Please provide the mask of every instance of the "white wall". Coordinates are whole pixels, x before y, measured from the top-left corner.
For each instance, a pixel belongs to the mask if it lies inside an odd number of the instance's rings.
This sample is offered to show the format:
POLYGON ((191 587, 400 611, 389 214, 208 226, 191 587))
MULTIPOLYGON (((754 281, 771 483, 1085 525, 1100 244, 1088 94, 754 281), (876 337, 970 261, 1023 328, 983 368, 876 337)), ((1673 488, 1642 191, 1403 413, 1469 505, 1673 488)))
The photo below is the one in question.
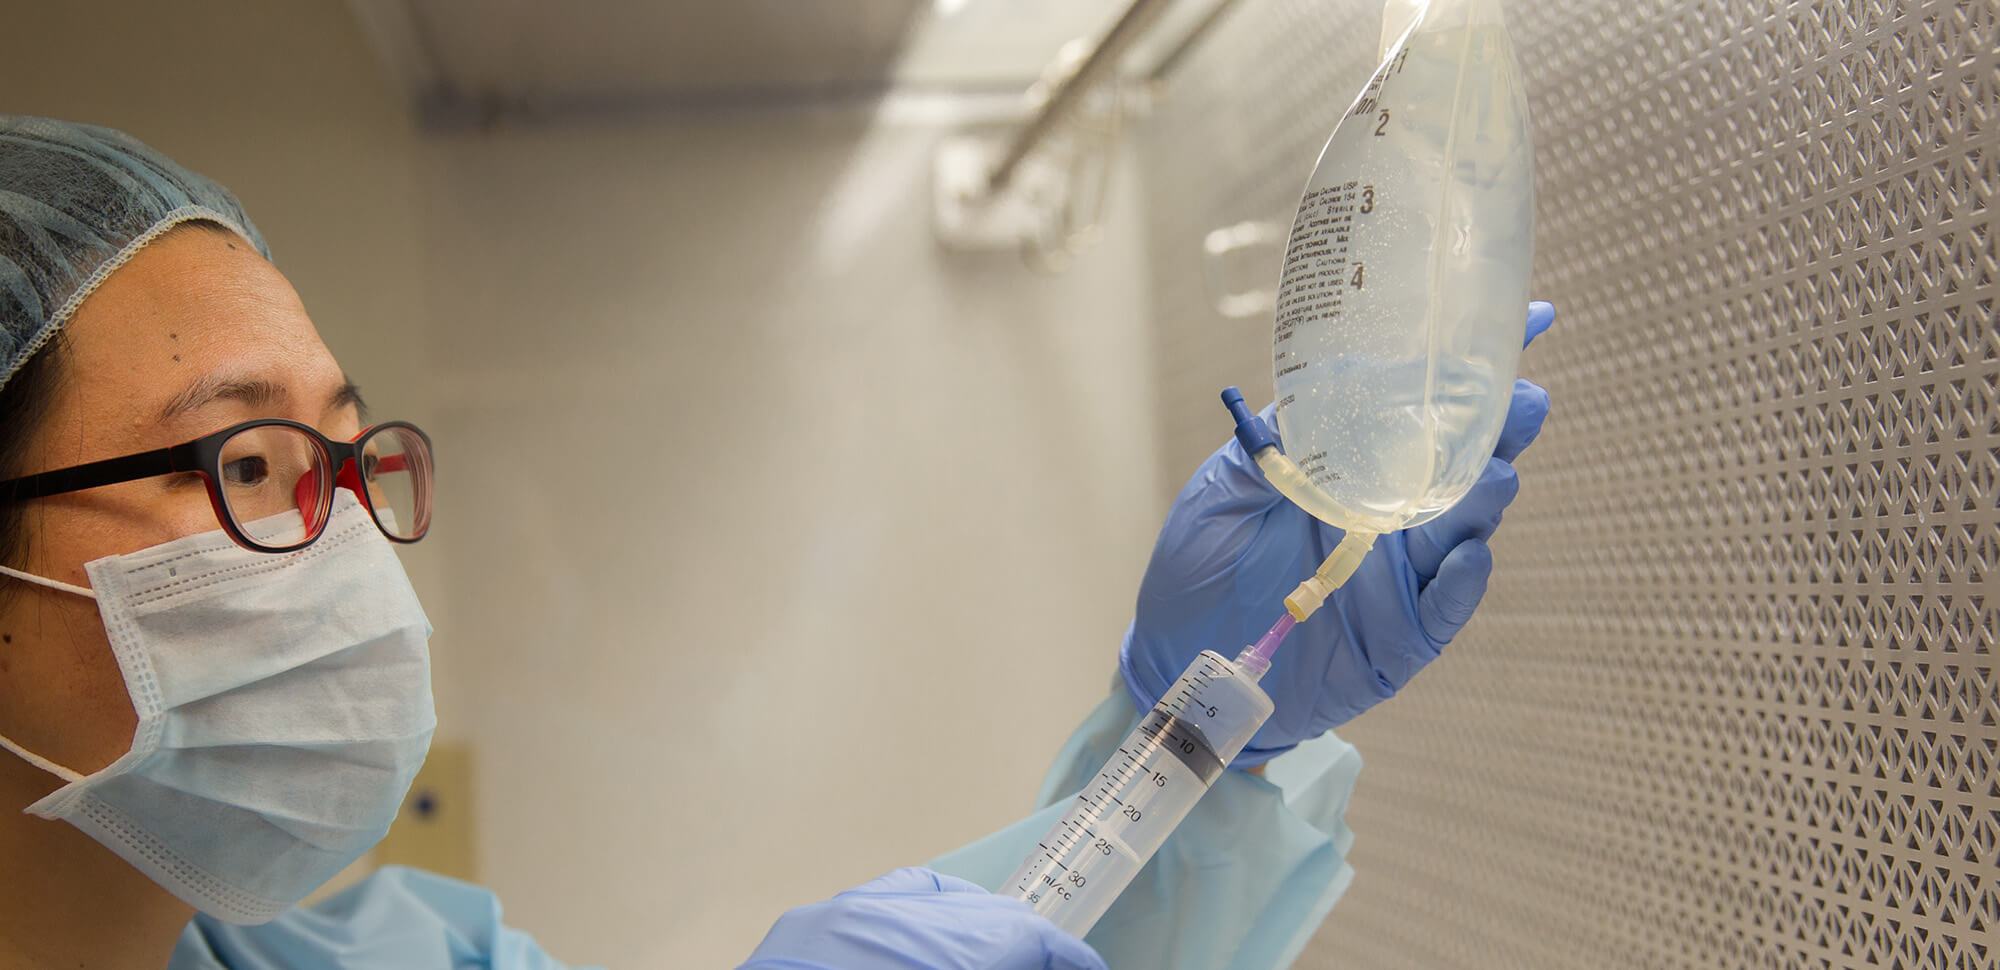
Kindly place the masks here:
POLYGON ((240 198, 273 247, 276 263, 300 292, 329 346, 358 379, 376 409, 403 413, 421 407, 412 377, 425 371, 420 360, 386 349, 422 326, 412 154, 416 141, 399 99, 373 61, 343 5, 336 2, 256 4, 210 0, 161 4, 108 0, 68 0, 62 3, 10 3, 4 15, 7 55, 0 58, 0 112, 42 115, 123 129, 193 169, 223 182, 240 198))
POLYGON ((1105 241, 1063 278, 1035 277, 1012 258, 948 259, 927 235, 927 159, 935 129, 795 115, 422 139, 415 135, 340 3, 92 2, 10 8, 10 56, 0 60, 0 108, 120 126, 239 192, 333 349, 382 413, 416 419, 439 439, 444 507, 433 537, 406 557, 433 621, 441 736, 472 743, 479 759, 480 866, 517 924, 567 960, 620 966, 733 967, 781 911, 976 837, 1023 814, 1053 748, 1108 685, 1116 647, 1160 512, 1136 191, 1121 191, 1105 241))
POLYGON ((1104 690, 1156 521, 1150 379, 1135 351, 1145 331, 1135 210, 1117 212, 1111 238, 1064 278, 1035 277, 1014 258, 950 259, 930 240, 926 196, 933 129, 797 117, 679 123, 630 133, 585 129, 455 138, 429 151, 423 193, 444 463, 449 597, 469 700, 462 729, 481 744, 482 854, 513 915, 565 957, 630 965, 730 966, 781 910, 957 845, 1023 815, 1053 748, 1104 690))

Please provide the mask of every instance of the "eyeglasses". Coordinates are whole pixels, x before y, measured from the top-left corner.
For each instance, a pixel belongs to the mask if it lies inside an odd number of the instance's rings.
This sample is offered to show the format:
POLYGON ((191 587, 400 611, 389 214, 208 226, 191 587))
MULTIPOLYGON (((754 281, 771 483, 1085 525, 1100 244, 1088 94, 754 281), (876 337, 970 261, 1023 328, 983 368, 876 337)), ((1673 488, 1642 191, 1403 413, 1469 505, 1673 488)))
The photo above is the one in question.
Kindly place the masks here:
POLYGON ((429 531, 434 487, 433 457, 429 436, 410 423, 394 421, 373 425, 348 443, 329 439, 308 425, 276 418, 245 422, 176 446, 49 471, 0 482, 0 502, 32 499, 162 475, 192 473, 203 478, 216 516, 227 534, 240 545, 260 552, 285 553, 308 546, 323 533, 332 510, 336 487, 346 487, 360 499, 384 535, 395 542, 414 543, 429 531))

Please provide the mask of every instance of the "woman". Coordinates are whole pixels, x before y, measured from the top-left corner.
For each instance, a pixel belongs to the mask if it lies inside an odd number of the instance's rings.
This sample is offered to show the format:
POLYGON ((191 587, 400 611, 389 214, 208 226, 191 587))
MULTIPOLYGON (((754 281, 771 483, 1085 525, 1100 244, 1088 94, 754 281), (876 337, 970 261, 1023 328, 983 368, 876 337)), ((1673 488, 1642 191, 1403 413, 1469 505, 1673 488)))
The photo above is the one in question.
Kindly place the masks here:
MULTIPOLYGON (((527 936, 501 925, 493 896, 476 887, 393 866, 308 912, 295 904, 381 838, 423 757, 433 728, 425 620, 391 545, 421 539, 431 516, 429 439, 407 423, 373 422, 243 211, 226 191, 115 131, 34 118, 0 117, 0 749, 0 967, 556 967, 527 936)), ((1070 740, 1043 788, 1043 811, 922 869, 906 869, 781 917, 745 967, 1047 968, 1148 967, 1279 967, 1293 958, 1348 880, 1339 815, 1359 759, 1326 731, 1396 691, 1469 619, 1491 567, 1484 542, 1516 490, 1510 460, 1539 430, 1547 396, 1522 382, 1489 474, 1451 514, 1384 540, 1338 598, 1297 631, 1266 681, 1278 711, 1084 945, 1010 899, 989 894, 1126 730, 1202 648, 1247 643, 1276 602, 1339 538, 1272 493, 1234 442, 1204 464, 1170 511, 1121 654, 1121 683, 1070 740)), ((1544 329, 1553 311, 1537 304, 1530 331, 1544 329)))

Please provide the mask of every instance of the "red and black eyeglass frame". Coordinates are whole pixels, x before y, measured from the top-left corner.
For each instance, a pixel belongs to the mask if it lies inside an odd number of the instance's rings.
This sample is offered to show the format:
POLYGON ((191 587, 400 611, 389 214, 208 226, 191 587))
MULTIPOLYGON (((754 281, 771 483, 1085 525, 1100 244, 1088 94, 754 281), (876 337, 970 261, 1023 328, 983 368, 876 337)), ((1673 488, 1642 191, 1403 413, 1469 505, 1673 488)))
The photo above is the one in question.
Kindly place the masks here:
POLYGON ((246 421, 178 445, 24 476, 0 483, 0 503, 33 499, 167 474, 194 473, 202 477, 217 520, 234 542, 256 552, 285 553, 308 547, 322 535, 330 515, 336 487, 346 487, 358 497, 383 535, 392 541, 405 544, 419 542, 429 531, 433 480, 431 442, 427 434, 410 422, 390 421, 372 425, 347 442, 330 439, 311 426, 286 419, 270 418, 246 421), (260 427, 282 427, 301 433, 318 450, 319 466, 337 470, 333 477, 307 473, 295 485, 295 497, 307 528, 301 542, 275 546, 254 539, 240 527, 220 490, 223 444, 240 434, 260 427), (407 535, 397 535, 384 527, 369 489, 363 486, 359 471, 370 439, 393 430, 409 431, 421 442, 421 453, 413 449, 376 458, 375 472, 411 471, 417 520, 407 535))

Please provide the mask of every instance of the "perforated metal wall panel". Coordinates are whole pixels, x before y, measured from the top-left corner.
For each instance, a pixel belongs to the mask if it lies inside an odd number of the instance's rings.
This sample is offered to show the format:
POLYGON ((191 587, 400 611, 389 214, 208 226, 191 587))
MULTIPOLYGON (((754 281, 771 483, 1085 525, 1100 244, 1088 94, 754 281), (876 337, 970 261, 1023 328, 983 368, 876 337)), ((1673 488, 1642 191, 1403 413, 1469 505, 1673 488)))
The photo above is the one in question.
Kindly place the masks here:
MULTIPOLYGON (((1528 353, 1523 374, 1552 388, 1555 408, 1541 442, 1519 462, 1525 487, 1495 545, 1498 569, 1476 622, 1409 690, 1344 730, 1368 760, 1351 812, 1358 879, 1300 961, 1310 968, 1926 967, 1968 970, 2000 964, 2000 701, 1994 661, 2000 617, 2000 53, 2000 8, 1990 0, 1783 2, 1776 0, 1525 0, 1507 5, 1530 87, 1539 149, 1536 294, 1559 305, 1558 328, 1528 353)), ((1286 222, 1322 139, 1373 65, 1378 0, 1247 0, 1173 82, 1171 99, 1144 129, 1170 481, 1178 483, 1227 430, 1214 391, 1228 381, 1269 392, 1269 319, 1226 320, 1209 309, 1199 264, 1203 233, 1248 218, 1286 222)))

